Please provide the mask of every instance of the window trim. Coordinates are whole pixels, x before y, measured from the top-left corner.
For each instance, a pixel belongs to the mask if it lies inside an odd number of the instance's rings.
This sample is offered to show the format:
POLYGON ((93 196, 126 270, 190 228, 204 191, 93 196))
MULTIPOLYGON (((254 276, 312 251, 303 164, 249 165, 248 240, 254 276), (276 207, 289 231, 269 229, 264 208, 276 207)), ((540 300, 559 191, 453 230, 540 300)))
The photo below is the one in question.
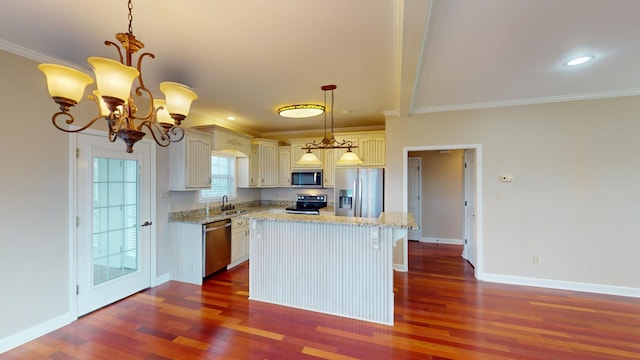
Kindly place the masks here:
MULTIPOLYGON (((236 157, 237 158, 235 153, 228 152, 224 151, 211 151, 211 157, 215 156, 227 158, 232 160, 233 166, 233 173, 232 178, 231 189, 230 194, 227 194, 229 201, 236 199, 237 195, 237 177, 238 173, 236 157)), ((211 189, 211 188, 198 191, 199 195, 198 196, 200 203, 206 203, 218 201, 221 201, 223 196, 207 197, 203 197, 203 192, 211 189)), ((213 166, 212 169, 212 178, 213 180, 213 166)))

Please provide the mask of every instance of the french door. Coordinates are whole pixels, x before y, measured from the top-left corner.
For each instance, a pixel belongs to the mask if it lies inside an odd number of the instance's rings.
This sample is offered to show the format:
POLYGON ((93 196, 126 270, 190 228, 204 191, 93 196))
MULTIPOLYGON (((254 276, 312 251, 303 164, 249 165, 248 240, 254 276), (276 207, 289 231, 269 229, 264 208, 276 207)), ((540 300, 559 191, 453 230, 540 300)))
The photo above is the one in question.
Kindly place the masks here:
POLYGON ((87 134, 78 134, 77 171, 77 285, 77 315, 81 316, 151 286, 151 228, 151 196, 149 186, 151 179, 151 145, 146 142, 137 142, 134 153, 129 154, 124 151, 125 145, 119 140, 114 143, 109 142, 106 137, 87 134))

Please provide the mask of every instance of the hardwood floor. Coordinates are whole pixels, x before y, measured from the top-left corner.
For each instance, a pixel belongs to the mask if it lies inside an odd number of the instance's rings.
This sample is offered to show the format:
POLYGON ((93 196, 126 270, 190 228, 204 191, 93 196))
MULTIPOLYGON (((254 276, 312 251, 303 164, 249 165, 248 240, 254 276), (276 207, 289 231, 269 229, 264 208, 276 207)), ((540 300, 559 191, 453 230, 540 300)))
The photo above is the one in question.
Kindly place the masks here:
POLYGON ((640 299, 479 282, 474 280, 472 267, 461 258, 459 246, 426 244, 410 242, 410 273, 395 273, 396 301, 395 326, 391 327, 267 304, 248 301, 248 264, 216 275, 201 286, 172 282, 150 289, 83 317, 69 325, 1 355, 0 359, 270 359, 593 359, 640 359, 640 299))

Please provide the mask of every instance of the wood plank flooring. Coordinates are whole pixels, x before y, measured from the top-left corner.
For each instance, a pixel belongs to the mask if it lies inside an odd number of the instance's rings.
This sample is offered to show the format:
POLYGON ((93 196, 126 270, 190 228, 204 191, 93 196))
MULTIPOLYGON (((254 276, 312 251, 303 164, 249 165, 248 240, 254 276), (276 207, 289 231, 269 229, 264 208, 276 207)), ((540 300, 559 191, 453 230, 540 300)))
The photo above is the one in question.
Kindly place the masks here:
POLYGON ((640 359, 640 299, 479 282, 473 278, 473 268, 460 257, 461 247, 452 245, 439 245, 410 242, 410 272, 395 274, 396 302, 395 326, 391 327, 267 304, 248 300, 248 263, 213 276, 202 287, 178 282, 170 282, 138 294, 83 317, 69 325, 1 355, 0 359, 220 359, 499 359, 640 359))

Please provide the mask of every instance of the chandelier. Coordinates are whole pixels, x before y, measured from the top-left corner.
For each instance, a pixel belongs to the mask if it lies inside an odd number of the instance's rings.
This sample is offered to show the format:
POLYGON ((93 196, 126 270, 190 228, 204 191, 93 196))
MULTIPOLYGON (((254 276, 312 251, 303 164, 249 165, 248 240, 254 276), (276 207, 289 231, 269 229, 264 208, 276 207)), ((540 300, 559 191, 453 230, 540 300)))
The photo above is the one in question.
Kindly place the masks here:
POLYGON ((355 165, 363 163, 356 154, 352 152, 352 149, 357 148, 352 141, 344 140, 340 142, 335 139, 334 134, 334 119, 333 115, 334 105, 334 90, 338 87, 335 85, 325 85, 320 88, 324 91, 324 106, 326 109, 326 97, 327 91, 331 91, 331 111, 330 116, 331 120, 330 137, 327 137, 327 117, 325 111, 324 118, 324 138, 318 142, 314 141, 308 143, 302 149, 307 151, 296 164, 313 165, 318 165, 323 164, 316 155, 311 152, 311 150, 316 149, 324 150, 325 149, 347 149, 347 150, 338 161, 337 164, 342 165, 355 165))
POLYGON ((105 45, 116 47, 119 55, 119 61, 97 57, 89 57, 87 60, 94 70, 97 88, 88 98, 96 103, 98 110, 98 115, 79 128, 68 128, 61 126, 62 121, 68 125, 74 124, 75 119, 70 112, 71 108, 79 103, 84 95, 85 87, 94 82, 90 76, 75 69, 55 64, 41 64, 37 67, 45 74, 49 93, 52 98, 59 106, 60 111, 53 114, 52 121, 54 126, 63 132, 79 132, 88 128, 100 119, 105 119, 109 128, 108 139, 113 143, 118 137, 126 143, 126 152, 132 153, 134 144, 147 134, 143 131, 145 127, 159 146, 166 147, 171 143, 182 141, 185 131, 179 126, 188 114, 191 104, 198 96, 185 85, 173 82, 163 82, 159 84, 160 91, 165 95, 166 100, 155 99, 144 83, 141 72, 141 62, 146 57, 155 58, 154 54, 146 52, 138 56, 137 63, 133 68, 133 54, 143 48, 144 44, 133 35, 132 24, 132 1, 128 0, 128 15, 129 25, 127 33, 118 33, 114 36, 121 43, 122 48, 112 41, 105 41, 105 45), (134 97, 148 100, 148 107, 146 113, 140 115, 134 101, 134 97), (132 86, 136 76, 139 82, 132 92, 132 86))

